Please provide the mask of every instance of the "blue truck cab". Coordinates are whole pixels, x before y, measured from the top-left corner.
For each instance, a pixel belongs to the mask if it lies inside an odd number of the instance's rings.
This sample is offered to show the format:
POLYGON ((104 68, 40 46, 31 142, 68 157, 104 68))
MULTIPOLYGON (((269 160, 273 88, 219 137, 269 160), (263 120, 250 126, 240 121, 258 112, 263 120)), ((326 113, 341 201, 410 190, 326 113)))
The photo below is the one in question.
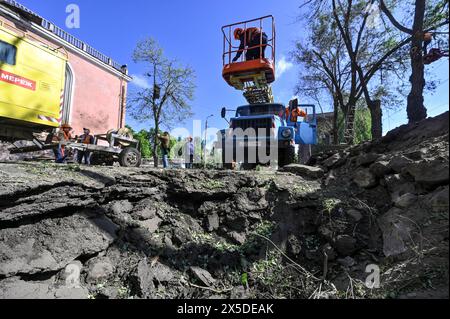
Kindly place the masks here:
MULTIPOLYGON (((248 166, 254 166, 267 163, 260 158, 262 156, 250 156, 250 151, 260 155, 259 148, 266 148, 266 154, 272 154, 269 148, 277 147, 278 166, 281 167, 294 163, 296 152, 295 145, 313 145, 317 144, 317 122, 316 109, 314 105, 304 105, 290 104, 289 111, 295 107, 299 107, 303 110, 307 111, 309 115, 304 118, 298 117, 298 122, 291 122, 292 118, 284 105, 275 103, 266 103, 241 106, 237 109, 234 117, 229 120, 230 128, 226 130, 221 130, 222 142, 222 161, 225 168, 230 167, 231 162, 242 162, 248 166), (226 152, 233 155, 225 156, 226 152)), ((222 117, 226 118, 226 109, 222 109, 222 117)), ((265 161, 268 158, 264 156, 265 161)))

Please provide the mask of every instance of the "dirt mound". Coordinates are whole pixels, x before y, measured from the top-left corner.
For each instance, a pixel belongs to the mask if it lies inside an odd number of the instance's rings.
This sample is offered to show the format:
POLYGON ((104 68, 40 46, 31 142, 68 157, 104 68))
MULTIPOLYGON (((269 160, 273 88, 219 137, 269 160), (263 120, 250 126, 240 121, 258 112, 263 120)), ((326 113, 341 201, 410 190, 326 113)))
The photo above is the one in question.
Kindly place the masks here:
POLYGON ((316 167, 292 165, 283 172, 171 171, 101 167, 60 166, 42 163, 18 163, 0 164, 0 298, 282 298, 421 297, 448 297, 448 127, 446 115, 419 124, 401 128, 377 143, 370 143, 337 153, 322 154, 314 159, 316 167), (367 281, 373 270, 380 277, 367 281), (368 286, 379 281, 378 290, 368 286))

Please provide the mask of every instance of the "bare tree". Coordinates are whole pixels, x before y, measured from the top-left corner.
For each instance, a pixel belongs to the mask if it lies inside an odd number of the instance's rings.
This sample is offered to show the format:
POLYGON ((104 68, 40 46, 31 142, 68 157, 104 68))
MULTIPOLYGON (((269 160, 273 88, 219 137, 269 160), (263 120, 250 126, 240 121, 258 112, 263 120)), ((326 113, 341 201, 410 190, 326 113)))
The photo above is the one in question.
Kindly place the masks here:
POLYGON ((148 66, 150 71, 145 76, 151 79, 153 87, 140 90, 133 97, 131 103, 131 114, 137 121, 142 122, 152 121, 153 127, 156 133, 152 137, 152 144, 155 167, 158 167, 158 157, 157 153, 158 139, 157 134, 162 127, 170 128, 172 125, 181 123, 188 118, 192 116, 191 107, 189 103, 193 101, 195 88, 195 71, 189 67, 180 67, 176 60, 169 60, 164 57, 163 51, 153 38, 148 38, 138 43, 133 55, 133 59, 135 63, 144 63, 148 66))

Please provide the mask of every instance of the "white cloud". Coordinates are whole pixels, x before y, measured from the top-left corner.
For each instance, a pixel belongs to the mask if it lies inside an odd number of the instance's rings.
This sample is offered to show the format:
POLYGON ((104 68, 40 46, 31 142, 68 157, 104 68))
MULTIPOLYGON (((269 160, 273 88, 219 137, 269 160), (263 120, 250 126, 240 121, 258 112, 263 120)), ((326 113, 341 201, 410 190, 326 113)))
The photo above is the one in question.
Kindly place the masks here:
POLYGON ((283 56, 277 63, 276 66, 276 75, 278 78, 282 76, 284 73, 288 71, 294 67, 294 64, 286 59, 287 58, 283 56))
POLYGON ((149 89, 152 87, 149 81, 145 76, 137 75, 132 75, 133 80, 132 81, 133 84, 138 87, 144 89, 149 89))

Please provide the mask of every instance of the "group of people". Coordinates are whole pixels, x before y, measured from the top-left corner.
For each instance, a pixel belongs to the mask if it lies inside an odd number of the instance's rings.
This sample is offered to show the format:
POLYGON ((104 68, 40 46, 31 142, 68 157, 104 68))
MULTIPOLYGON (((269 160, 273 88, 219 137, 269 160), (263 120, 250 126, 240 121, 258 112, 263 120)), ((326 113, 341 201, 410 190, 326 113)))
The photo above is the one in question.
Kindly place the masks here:
MULTIPOLYGON (((178 155, 180 156, 184 155, 185 159, 185 169, 192 169, 194 162, 195 150, 194 141, 192 137, 188 137, 182 149, 180 149, 178 155)), ((169 157, 171 149, 170 148, 170 135, 167 131, 162 134, 158 134, 158 138, 160 143, 160 150, 161 148, 163 166, 165 169, 169 167, 169 157)))
MULTIPOLYGON (((58 148, 54 150, 55 156, 55 162, 59 164, 66 163, 70 154, 66 149, 65 143, 72 142, 76 142, 88 145, 91 145, 95 143, 94 137, 91 133, 90 129, 86 128, 83 129, 83 134, 79 136, 72 137, 71 133, 73 129, 69 124, 63 124, 60 128, 59 132, 54 138, 54 143, 59 143, 58 148)), ((76 155, 77 163, 82 164, 90 165, 91 153, 86 151, 78 151, 76 155)))

